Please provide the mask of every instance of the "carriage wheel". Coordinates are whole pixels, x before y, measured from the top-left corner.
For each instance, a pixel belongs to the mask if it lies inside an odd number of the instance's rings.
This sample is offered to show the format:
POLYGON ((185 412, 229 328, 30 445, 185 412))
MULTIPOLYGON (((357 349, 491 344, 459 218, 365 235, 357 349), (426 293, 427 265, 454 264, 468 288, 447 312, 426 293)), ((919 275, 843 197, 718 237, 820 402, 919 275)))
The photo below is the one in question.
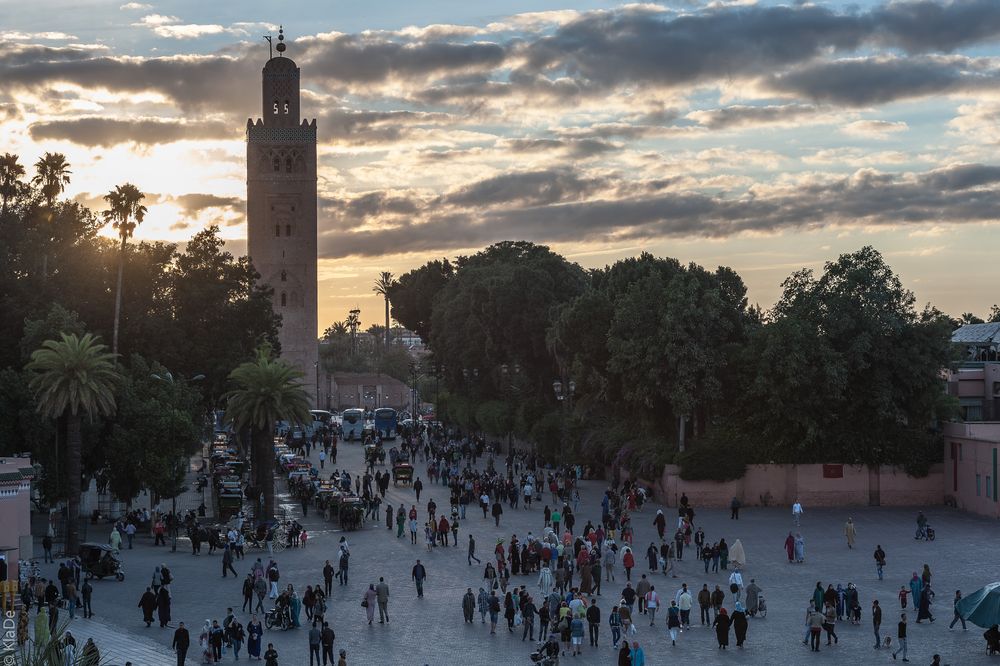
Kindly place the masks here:
POLYGON ((276 534, 275 538, 272 544, 272 550, 275 552, 281 552, 285 550, 287 546, 287 536, 283 536, 280 540, 276 534))
POLYGON ((125 577, 124 573, 119 573, 117 574, 116 575, 116 579, 120 582, 124 581, 125 577))

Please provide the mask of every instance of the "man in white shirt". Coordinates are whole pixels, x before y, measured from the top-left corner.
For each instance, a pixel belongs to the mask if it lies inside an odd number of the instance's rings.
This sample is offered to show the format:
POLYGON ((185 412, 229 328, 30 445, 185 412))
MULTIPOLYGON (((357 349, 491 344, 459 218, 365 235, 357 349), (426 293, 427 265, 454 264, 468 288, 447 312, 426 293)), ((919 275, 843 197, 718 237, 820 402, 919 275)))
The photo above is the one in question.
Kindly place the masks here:
POLYGON ((792 512, 794 524, 799 527, 803 510, 802 506, 798 500, 796 500, 792 507, 792 512))
POLYGON ((690 592, 685 585, 681 592, 677 602, 680 610, 680 620, 683 628, 690 629, 690 612, 693 605, 693 598, 690 592))

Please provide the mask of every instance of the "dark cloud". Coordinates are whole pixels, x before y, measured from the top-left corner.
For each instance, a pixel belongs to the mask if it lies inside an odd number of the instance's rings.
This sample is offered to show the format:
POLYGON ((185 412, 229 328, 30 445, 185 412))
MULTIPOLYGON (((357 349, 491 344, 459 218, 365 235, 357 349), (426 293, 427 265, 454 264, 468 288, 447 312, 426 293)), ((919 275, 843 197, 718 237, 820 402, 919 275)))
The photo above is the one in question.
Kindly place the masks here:
POLYGON ((321 242, 321 254, 328 257, 361 256, 468 248, 512 237, 540 242, 606 242, 673 237, 699 237, 722 238, 749 232, 767 233, 842 225, 890 226, 902 224, 996 222, 1000 217, 1000 166, 970 164, 953 166, 915 175, 902 176, 863 171, 843 178, 732 197, 688 191, 661 190, 651 185, 643 193, 618 199, 606 197, 568 201, 561 199, 548 204, 525 203, 489 191, 482 181, 462 190, 468 192, 486 191, 485 196, 429 203, 413 200, 422 213, 388 227, 343 232, 321 242), (507 205, 484 206, 508 201, 507 205))
POLYGON ((366 145, 396 142, 411 134, 413 129, 454 124, 459 120, 448 113, 414 111, 410 110, 381 111, 373 110, 356 110, 341 108, 322 112, 317 120, 321 140, 354 145, 366 145))
POLYGON ((87 117, 75 119, 32 123, 29 129, 32 137, 37 140, 51 139, 66 140, 82 145, 105 147, 121 143, 132 142, 145 145, 176 142, 182 140, 224 139, 238 135, 238 131, 222 122, 203 121, 199 122, 186 122, 174 120, 147 119, 139 120, 118 120, 101 117, 87 117))
POLYGON ((23 89, 42 91, 57 83, 77 85, 86 88, 128 93, 156 92, 164 95, 180 108, 189 111, 226 111, 246 114, 260 108, 260 88, 249 83, 259 79, 259 63, 253 63, 246 59, 228 56, 177 56, 158 58, 122 58, 95 54, 84 48, 15 47, 0 57, 0 91, 8 92, 23 89))
POLYGON ((911 53, 931 51, 951 52, 961 47, 996 39, 1000 32, 1000 4, 993 0, 952 0, 948 2, 933 2, 929 0, 911 2, 892 2, 886 6, 876 8, 871 13, 873 23, 878 27, 885 42, 889 45, 901 48, 911 53))
POLYGON ((788 104, 786 105, 764 105, 760 106, 736 105, 714 109, 701 110, 690 113, 688 117, 709 129, 716 130, 738 129, 743 127, 794 122, 810 118, 829 111, 821 107, 808 104, 788 104))
POLYGON ((584 178, 568 170, 545 170, 505 174, 479 181, 446 194, 442 198, 444 203, 455 206, 476 207, 517 204, 530 206, 550 204, 580 198, 606 186, 607 180, 599 178, 584 178))
POLYGON ((419 211, 420 205, 412 199, 404 196, 397 196, 384 192, 372 192, 348 199, 326 198, 321 201, 321 207, 326 214, 333 215, 342 220, 351 220, 355 223, 374 217, 379 217, 401 215, 412 215, 419 211))
POLYGON ((497 145, 514 153, 560 152, 575 158, 588 158, 619 150, 621 146, 612 142, 595 139, 563 139, 541 138, 520 138, 500 141, 497 145))
POLYGON ((299 41, 305 46, 301 64, 309 67, 311 74, 328 78, 333 83, 378 83, 394 78, 419 78, 471 70, 488 71, 501 65, 506 57, 505 48, 499 44, 484 42, 465 43, 445 41, 418 41, 381 33, 355 35, 344 34, 328 38, 322 37, 299 41))
POLYGON ((920 56, 903 58, 871 56, 867 57, 814 63, 769 78, 766 85, 777 92, 794 94, 820 102, 857 107, 925 96, 994 87, 1000 82, 1000 71, 985 60, 956 56, 920 56))
POLYGON ((182 210, 186 215, 196 215, 204 210, 218 208, 240 210, 244 207, 244 200, 239 197, 226 197, 205 193, 190 193, 171 197, 171 198, 182 210))

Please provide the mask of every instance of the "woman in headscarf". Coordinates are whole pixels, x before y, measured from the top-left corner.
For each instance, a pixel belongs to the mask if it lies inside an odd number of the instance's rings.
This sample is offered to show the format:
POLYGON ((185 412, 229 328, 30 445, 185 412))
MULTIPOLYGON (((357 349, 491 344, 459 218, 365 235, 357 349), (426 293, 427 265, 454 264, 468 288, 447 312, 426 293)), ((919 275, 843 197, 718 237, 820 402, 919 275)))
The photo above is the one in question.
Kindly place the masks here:
POLYGON ((157 606, 158 620, 161 628, 166 627, 169 623, 171 619, 171 599, 168 585, 162 585, 157 595, 157 606))
POLYGON ((929 619, 932 623, 934 618, 929 609, 933 593, 929 584, 922 588, 918 607, 917 622, 918 623, 925 619, 929 619))
POLYGON ((213 658, 211 644, 211 632, 212 628, 211 621, 206 619, 201 632, 199 635, 199 646, 202 651, 202 663, 213 663, 214 659, 213 658))
POLYGON ((582 548, 577 559, 577 568, 580 574, 580 594, 590 594, 593 587, 593 581, 592 570, 589 563, 590 561, 588 550, 582 548))
POLYGON ((368 624, 371 625, 373 621, 375 612, 377 605, 377 593, 373 584, 370 583, 368 590, 365 591, 363 598, 363 603, 367 616, 368 624))
POLYGON ((792 532, 789 532, 784 545, 787 557, 789 563, 794 563, 794 550, 795 540, 792 532))
POLYGON ((617 666, 631 666, 631 652, 628 640, 622 641, 620 650, 619 650, 617 666))
POLYGON ((157 607, 157 596, 152 590, 148 586, 137 604, 142 610, 143 620, 148 628, 154 620, 154 612, 157 607))
POLYGON ((295 591, 292 584, 288 584, 287 589, 290 615, 293 627, 300 627, 301 600, 295 591))
POLYGON ((76 666, 76 642, 71 633, 68 630, 63 637, 62 655, 63 657, 63 666, 76 666))
POLYGON ((804 539, 800 533, 796 533, 795 538, 795 556, 796 562, 800 563, 804 562, 804 539))
POLYGON ((261 650, 263 627, 255 614, 254 614, 251 619, 246 628, 247 632, 247 652, 250 657, 260 659, 261 657, 261 650))
POLYGON ((658 565, 659 551, 652 541, 646 551, 646 555, 648 562, 648 568, 651 573, 655 573, 658 569, 658 565))
POLYGON ((713 623, 716 630, 716 634, 720 649, 727 649, 729 642, 729 630, 731 621, 725 608, 721 608, 713 623))
POLYGON ((736 646, 741 649, 746 639, 748 624, 744 608, 741 603, 737 602, 731 619, 736 641, 736 646))
POLYGON ((916 571, 913 573, 909 584, 911 593, 913 607, 919 609, 923 585, 921 580, 916 571))
POLYGON ((538 581, 538 585, 540 592, 543 597, 547 597, 550 592, 552 591, 554 583, 551 571, 548 566, 543 566, 539 574, 538 581))
POLYGON ((42 647, 47 646, 50 640, 51 634, 49 626, 49 618, 47 608, 43 605, 36 616, 34 628, 34 638, 35 644, 42 647))

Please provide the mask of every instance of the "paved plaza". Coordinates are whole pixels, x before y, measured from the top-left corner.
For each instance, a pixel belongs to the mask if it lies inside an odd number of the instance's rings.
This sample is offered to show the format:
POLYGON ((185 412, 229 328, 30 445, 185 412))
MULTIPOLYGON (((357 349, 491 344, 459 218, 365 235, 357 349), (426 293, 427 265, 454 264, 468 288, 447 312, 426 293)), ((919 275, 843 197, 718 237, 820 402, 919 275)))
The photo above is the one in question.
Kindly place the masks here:
MULTIPOLYGON (((697 627, 683 633, 672 648, 662 614, 653 628, 638 615, 638 636, 649 666, 682 662, 714 664, 890 663, 888 651, 874 651, 869 611, 873 597, 884 607, 882 634, 895 636, 899 588, 926 563, 930 566, 937 597, 932 609, 937 622, 914 624, 917 615, 909 609, 909 662, 928 665, 935 651, 950 665, 1000 663, 986 656, 981 628, 947 630, 952 617, 951 600, 956 588, 968 592, 1000 578, 1000 562, 996 555, 996 524, 942 506, 924 509, 938 534, 934 543, 913 540, 916 509, 880 508, 817 509, 807 506, 800 530, 806 541, 805 564, 788 565, 782 544, 792 525, 788 508, 744 509, 738 522, 730 519, 728 510, 696 510, 695 526, 702 526, 709 541, 741 539, 746 551, 745 583, 753 577, 762 588, 768 603, 767 619, 750 619, 747 647, 738 651, 731 634, 729 651, 720 652, 712 629, 697 627), (839 644, 812 654, 802 643, 804 610, 817 581, 857 585, 864 617, 861 626, 838 623, 839 644), (888 553, 884 581, 877 581, 872 555, 876 542, 888 553), (842 528, 849 515, 857 523, 858 539, 855 550, 848 550, 842 528)), ((494 637, 486 624, 464 624, 460 601, 467 586, 479 591, 484 566, 467 566, 465 545, 470 531, 477 540, 477 555, 486 562, 498 537, 543 532, 542 505, 529 510, 506 508, 499 529, 479 511, 470 511, 459 532, 459 547, 427 549, 423 542, 411 546, 407 533, 400 540, 379 521, 359 531, 342 533, 313 513, 301 520, 310 533, 307 549, 288 549, 278 557, 282 586, 292 582, 300 595, 307 584, 322 583, 323 560, 333 559, 339 538, 346 533, 352 552, 349 585, 334 585, 328 613, 336 633, 335 650, 347 649, 349 664, 465 664, 526 665, 532 645, 507 632, 503 619, 494 637), (360 603, 363 591, 383 575, 390 586, 390 624, 369 626, 360 603), (409 572, 418 557, 428 570, 424 599, 418 599, 409 572)), ((169 647, 174 629, 145 628, 137 602, 158 563, 166 563, 174 573, 172 625, 184 620, 195 643, 199 628, 206 619, 222 620, 229 605, 245 626, 250 616, 240 613, 242 578, 258 555, 267 563, 267 552, 248 551, 247 558, 234 564, 241 577, 221 578, 221 554, 192 556, 187 539, 180 540, 176 554, 145 539, 123 554, 127 575, 125 582, 95 581, 93 601, 97 621, 120 629, 117 655, 127 656, 129 641, 138 636, 169 647)), ((597 650, 585 645, 582 657, 564 656, 562 663, 617 664, 617 653, 612 650, 607 617, 625 582, 619 561, 615 583, 605 583, 598 601, 602 612, 601 645, 597 650)), ((670 599, 683 581, 696 591, 705 583, 726 587, 729 573, 706 574, 691 549, 679 566, 679 577, 651 576, 659 594, 670 599)), ((304 612, 302 629, 265 632, 264 643, 274 642, 283 666, 309 664, 304 612)), ((648 505, 634 516, 636 561, 633 581, 646 569, 644 551, 656 534, 652 521, 657 507, 648 505)), ((601 481, 584 481, 576 528, 600 519, 600 497, 606 485, 601 481)), ((363 469, 360 446, 341 443, 337 467, 356 473, 363 469)), ((442 487, 426 485, 419 504, 421 522, 430 497, 443 508, 449 494, 442 487)), ((416 501, 412 489, 389 486, 388 501, 408 507, 416 501)), ((87 639, 90 621, 77 618, 70 627, 78 639, 87 639)), ((510 582, 537 593, 536 576, 514 576, 510 582)), ((300 509, 283 494, 283 507, 298 517, 300 509)), ((194 645, 187 663, 199 663, 194 645)), ((44 576, 56 573, 51 565, 43 568, 44 576)), ((161 663, 132 658, 136 664, 161 663)))

